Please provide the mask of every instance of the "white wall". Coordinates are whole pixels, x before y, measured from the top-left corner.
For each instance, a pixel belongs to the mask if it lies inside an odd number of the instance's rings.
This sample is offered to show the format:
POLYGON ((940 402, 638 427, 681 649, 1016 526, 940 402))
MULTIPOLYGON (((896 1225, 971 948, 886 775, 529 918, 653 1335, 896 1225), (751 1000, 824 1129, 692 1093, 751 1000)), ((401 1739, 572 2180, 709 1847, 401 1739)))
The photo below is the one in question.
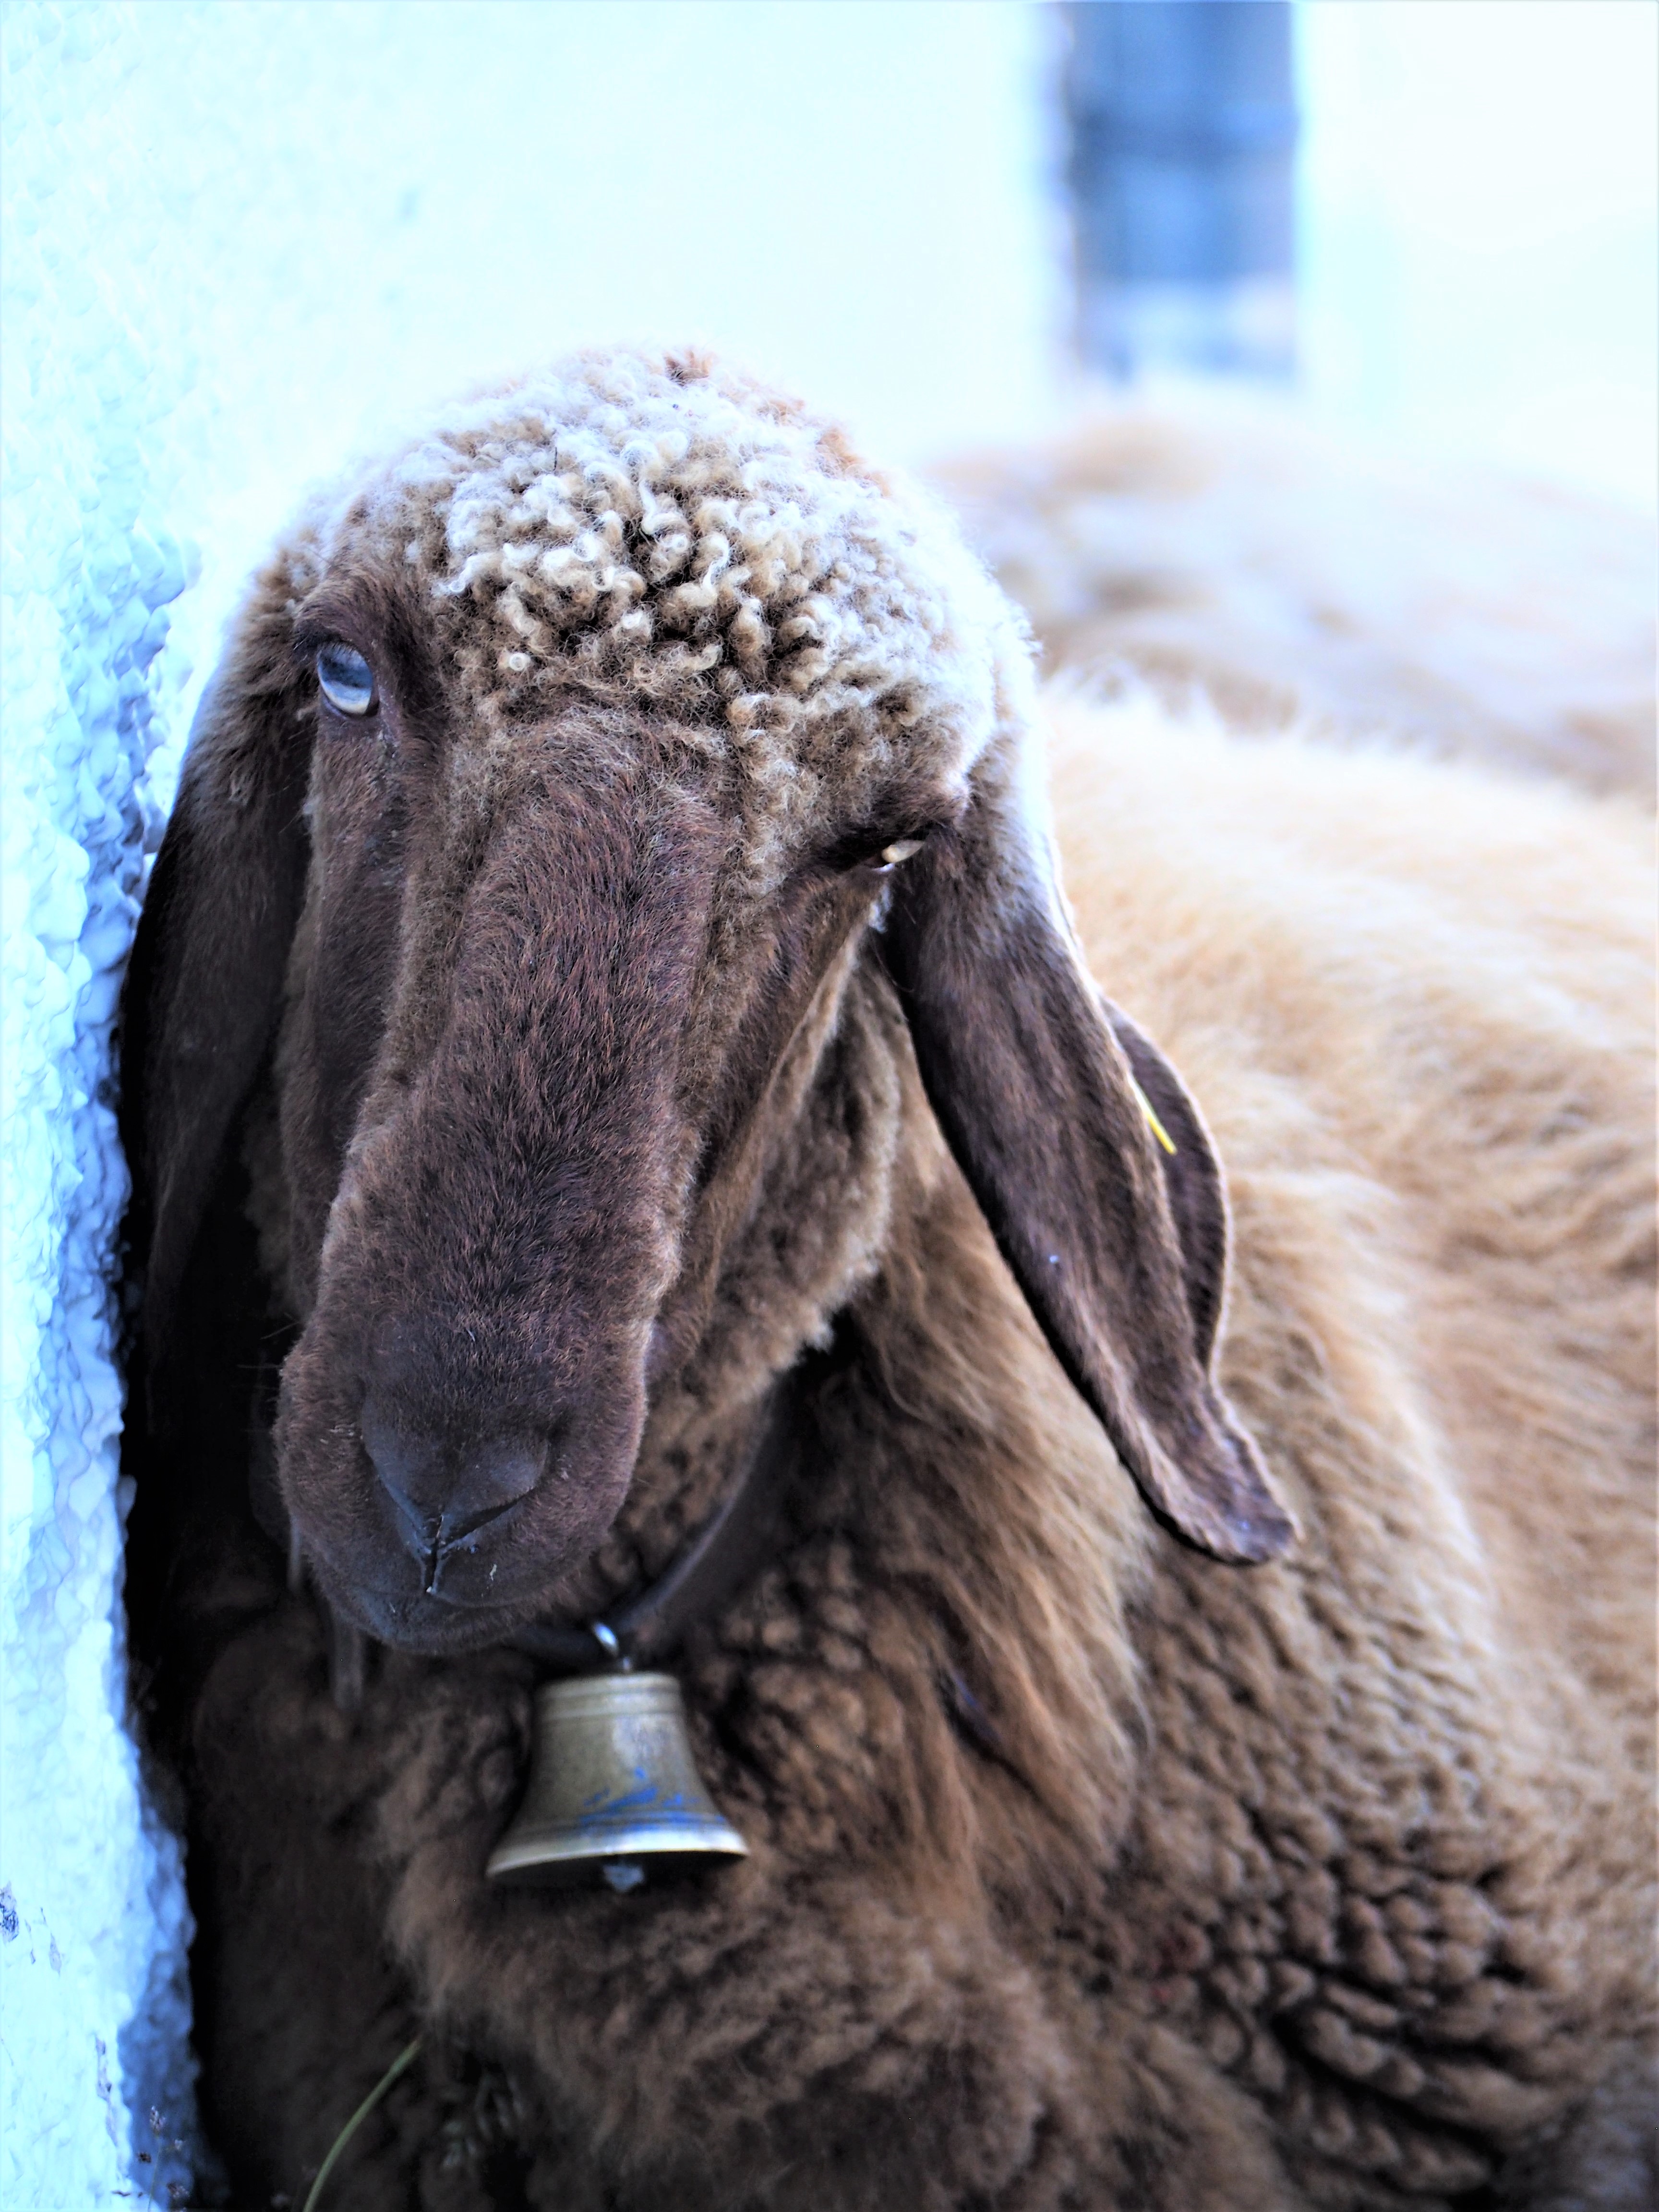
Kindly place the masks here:
POLYGON ((98 127, 118 100, 128 24, 16 9, 4 19, 4 535, 0 557, 0 746, 4 963, 0 981, 0 1068, 6 1136, 0 1208, 0 2200, 8 2207, 104 2204, 159 2142, 146 2117, 154 2104, 167 2139, 187 2132, 191 2095, 184 2064, 183 1899, 177 1849, 147 1808, 123 1722, 124 1675, 114 1600, 121 1539, 115 1463, 120 1410, 106 1267, 126 1188, 107 1099, 111 1017, 137 907, 146 805, 144 763, 167 727, 156 665, 185 565, 168 529, 182 460, 167 419, 189 372, 167 292, 141 244, 155 204, 142 191, 111 208, 99 180, 98 127))
POLYGON ((1297 9, 1297 60, 1305 125, 1301 175, 1301 344, 1305 396, 1332 425, 1427 452, 1485 460, 1652 508, 1659 483, 1659 5, 1642 0, 1306 0, 1297 9))

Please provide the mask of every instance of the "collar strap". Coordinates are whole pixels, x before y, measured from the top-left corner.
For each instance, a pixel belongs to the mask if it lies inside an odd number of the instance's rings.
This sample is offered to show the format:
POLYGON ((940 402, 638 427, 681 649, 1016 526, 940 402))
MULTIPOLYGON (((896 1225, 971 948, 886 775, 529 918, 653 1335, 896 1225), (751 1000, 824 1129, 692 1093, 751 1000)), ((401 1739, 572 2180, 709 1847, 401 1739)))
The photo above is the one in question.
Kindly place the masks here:
POLYGON ((811 1354, 771 1385, 736 1481, 702 1529, 658 1580, 587 1625, 534 1622, 507 1640, 508 1648, 532 1656, 559 1674, 580 1674, 611 1667, 654 1664, 670 1656, 693 1626, 738 1592, 763 1566, 773 1549, 793 1459, 803 1382, 823 1361, 824 1354, 811 1354))

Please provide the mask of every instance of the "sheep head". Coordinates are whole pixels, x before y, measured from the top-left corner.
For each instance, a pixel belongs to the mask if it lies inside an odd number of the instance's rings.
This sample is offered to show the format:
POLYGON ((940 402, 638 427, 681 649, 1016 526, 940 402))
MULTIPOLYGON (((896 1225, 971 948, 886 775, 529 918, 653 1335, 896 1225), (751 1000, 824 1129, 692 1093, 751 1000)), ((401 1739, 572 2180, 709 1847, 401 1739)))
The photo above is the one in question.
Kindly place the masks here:
POLYGON ((1209 1143, 1180 1085, 1149 1045, 1094 994, 1067 929, 1032 778, 1028 657, 1007 609, 929 503, 876 476, 799 409, 693 364, 598 357, 471 404, 303 528, 258 584, 203 706, 141 931, 125 1027, 152 1360, 229 1129, 273 1048, 286 1205, 286 1296, 302 1329, 284 1368, 276 1443, 284 1502, 330 1600, 378 1637, 435 1651, 492 1642, 533 1615, 605 1534, 629 1490, 651 1391, 696 1349, 732 1230, 754 1202, 766 1146, 856 972, 874 966, 899 994, 934 1110, 1028 1299, 1155 1510, 1221 1558, 1270 1556, 1290 1527, 1208 1375, 1224 1269, 1225 1212, 1209 1143), (1176 1131, 1176 1163, 1162 1166, 1136 1087, 1176 1131))

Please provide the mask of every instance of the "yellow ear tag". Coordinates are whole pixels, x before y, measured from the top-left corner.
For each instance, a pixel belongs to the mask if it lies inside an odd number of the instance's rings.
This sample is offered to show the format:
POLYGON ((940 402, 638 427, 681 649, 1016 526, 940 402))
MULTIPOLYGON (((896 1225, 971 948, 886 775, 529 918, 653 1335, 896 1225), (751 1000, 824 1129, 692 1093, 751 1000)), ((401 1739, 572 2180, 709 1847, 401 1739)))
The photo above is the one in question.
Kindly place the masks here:
POLYGON ((1129 1079, 1134 1095, 1156 1139, 1169 1155, 1176 1156, 1177 1149, 1154 1110, 1150 1101, 1132 1073, 1129 1079))

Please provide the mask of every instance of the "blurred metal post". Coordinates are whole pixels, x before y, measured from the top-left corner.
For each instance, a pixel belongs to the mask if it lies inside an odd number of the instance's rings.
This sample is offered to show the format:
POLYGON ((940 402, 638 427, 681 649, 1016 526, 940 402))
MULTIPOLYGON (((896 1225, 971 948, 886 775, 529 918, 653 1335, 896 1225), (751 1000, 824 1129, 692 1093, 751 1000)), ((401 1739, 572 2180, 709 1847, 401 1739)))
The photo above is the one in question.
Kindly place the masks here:
POLYGON ((1122 378, 1148 368, 1283 379, 1294 368, 1293 168, 1297 124, 1292 82, 1290 0, 1071 0, 1065 102, 1070 136, 1069 181, 1074 227, 1079 343, 1085 365, 1122 378))

